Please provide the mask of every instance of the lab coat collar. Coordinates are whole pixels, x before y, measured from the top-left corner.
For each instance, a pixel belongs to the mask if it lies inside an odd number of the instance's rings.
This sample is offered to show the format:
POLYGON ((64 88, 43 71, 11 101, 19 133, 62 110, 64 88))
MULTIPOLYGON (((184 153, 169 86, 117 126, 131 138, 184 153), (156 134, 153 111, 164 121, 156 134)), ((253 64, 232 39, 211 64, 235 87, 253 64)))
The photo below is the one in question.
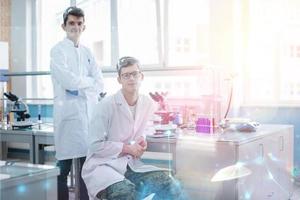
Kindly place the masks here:
MULTIPOLYGON (((121 106, 121 109, 124 114, 132 121, 136 121, 138 120, 134 120, 131 112, 129 108, 129 106, 121 90, 119 90, 116 95, 115 101, 118 106, 121 106)), ((136 108, 135 119, 139 119, 139 111, 141 107, 141 105, 139 105, 143 102, 141 102, 141 98, 139 97, 136 104, 136 108)))
POLYGON ((142 123, 141 121, 145 119, 140 117, 140 116, 143 111, 144 113, 144 106, 148 107, 147 106, 145 103, 143 96, 139 95, 139 97, 136 104, 136 108, 135 119, 133 117, 128 104, 121 90, 120 90, 116 93, 115 97, 115 101, 117 106, 120 106, 121 110, 121 111, 134 125, 134 134, 130 137, 134 138, 137 130, 137 127, 142 123))
MULTIPOLYGON (((64 42, 70 46, 75 47, 75 46, 73 41, 66 37, 65 36, 64 42)), ((78 47, 80 47, 80 43, 79 41, 78 47)))

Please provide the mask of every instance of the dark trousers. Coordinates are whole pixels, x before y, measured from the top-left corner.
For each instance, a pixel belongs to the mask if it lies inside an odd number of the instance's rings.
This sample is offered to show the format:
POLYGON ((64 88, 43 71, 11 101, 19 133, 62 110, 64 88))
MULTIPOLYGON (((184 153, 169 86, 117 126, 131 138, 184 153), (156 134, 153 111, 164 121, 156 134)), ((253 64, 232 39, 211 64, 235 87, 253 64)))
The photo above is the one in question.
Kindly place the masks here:
MULTIPOLYGON (((58 177, 58 200, 69 200, 69 193, 67 183, 67 178, 69 173, 70 173, 72 165, 72 159, 69 159, 65 160, 58 160, 56 166, 59 167, 60 171, 60 175, 58 177)), ((81 160, 80 161, 80 177, 79 181, 80 195, 80 200, 87 200, 89 199, 86 186, 81 176, 81 170, 83 165, 86 158, 87 157, 82 157, 77 159, 81 160)))

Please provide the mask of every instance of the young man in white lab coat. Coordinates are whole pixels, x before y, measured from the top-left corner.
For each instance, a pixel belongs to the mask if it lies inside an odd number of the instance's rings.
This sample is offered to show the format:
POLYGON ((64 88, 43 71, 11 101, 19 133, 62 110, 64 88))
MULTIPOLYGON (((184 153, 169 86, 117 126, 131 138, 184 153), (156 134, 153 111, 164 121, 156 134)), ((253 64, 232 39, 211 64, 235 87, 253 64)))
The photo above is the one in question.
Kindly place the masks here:
POLYGON ((171 200, 182 199, 180 188, 178 184, 168 173, 150 165, 144 165, 139 159, 147 148, 147 143, 145 139, 145 135, 147 131, 147 123, 154 111, 154 106, 153 102, 149 97, 139 94, 139 88, 144 76, 141 71, 138 60, 132 57, 122 57, 117 64, 118 76, 118 82, 122 85, 122 89, 112 96, 104 98, 96 107, 91 121, 89 136, 90 145, 87 158, 82 171, 82 176, 87 186, 90 196, 93 198, 113 200, 139 200, 155 192, 154 199, 171 200))
MULTIPOLYGON (((58 200, 68 200, 69 198, 67 183, 67 177, 71 168, 73 158, 78 158, 82 167, 87 153, 87 143, 86 139, 88 132, 88 124, 89 112, 91 105, 95 104, 98 98, 99 94, 103 89, 102 74, 100 68, 96 65, 95 60, 88 48, 80 44, 79 40, 81 35, 85 28, 84 21, 84 13, 80 8, 74 7, 70 7, 63 13, 63 22, 62 27, 66 34, 66 38, 54 46, 51 50, 51 72, 54 91, 54 111, 53 115, 54 121, 54 134, 57 164, 60 169, 60 174, 58 177, 58 200)), ((86 187, 80 176, 80 200, 88 199, 86 187)))

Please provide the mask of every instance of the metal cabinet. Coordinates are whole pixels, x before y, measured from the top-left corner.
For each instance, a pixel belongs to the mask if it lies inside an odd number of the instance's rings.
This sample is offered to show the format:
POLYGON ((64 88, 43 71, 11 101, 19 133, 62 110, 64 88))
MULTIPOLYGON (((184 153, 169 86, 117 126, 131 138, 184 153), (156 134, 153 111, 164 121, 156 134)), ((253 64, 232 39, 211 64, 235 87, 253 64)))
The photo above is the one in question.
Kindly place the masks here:
POLYGON ((238 199, 288 199, 292 196, 293 184, 291 175, 291 171, 293 167, 293 129, 291 126, 290 128, 279 130, 270 135, 263 137, 255 141, 239 146, 239 160, 246 163, 245 164, 252 172, 252 174, 244 178, 238 179, 238 199))
POLYGON ((262 196, 261 189, 257 189, 258 186, 261 187, 263 182, 263 176, 262 178, 263 171, 263 167, 262 162, 263 164, 264 145, 261 139, 259 139, 242 145, 238 147, 239 154, 238 158, 239 162, 243 163, 247 168, 251 170, 251 174, 249 176, 245 177, 242 178, 237 181, 237 194, 235 199, 262 199, 261 196, 262 196))
POLYGON ((282 199, 289 199, 293 188, 291 178, 291 170, 293 166, 293 126, 287 125, 262 125, 256 132, 250 133, 232 132, 232 133, 205 135, 198 135, 194 133, 190 135, 182 135, 177 142, 177 172, 176 176, 181 182, 190 199, 198 199, 200 196, 202 200, 221 200, 228 199, 232 200, 263 199, 271 199, 275 200, 282 199), (251 174, 247 176, 218 182, 211 182, 211 178, 220 170, 238 163, 251 170, 251 174))

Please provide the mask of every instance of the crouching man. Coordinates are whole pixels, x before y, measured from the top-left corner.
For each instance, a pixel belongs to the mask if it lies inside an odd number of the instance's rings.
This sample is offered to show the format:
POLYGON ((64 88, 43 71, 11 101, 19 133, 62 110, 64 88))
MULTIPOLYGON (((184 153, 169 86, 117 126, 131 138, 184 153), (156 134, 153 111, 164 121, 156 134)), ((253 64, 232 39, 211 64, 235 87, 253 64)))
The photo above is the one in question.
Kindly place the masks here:
POLYGON ((146 124, 153 113, 155 107, 153 102, 149 97, 139 94, 139 89, 144 76, 140 69, 140 65, 138 60, 132 57, 122 57, 117 64, 118 78, 118 82, 123 86, 116 94, 105 98, 95 108, 90 127, 90 144, 87 157, 82 171, 82 175, 88 189, 89 194, 94 198, 113 200, 138 200, 146 197, 155 192, 153 199, 170 200, 184 199, 178 182, 166 172, 154 166, 143 164, 140 159, 147 147, 147 143, 145 139, 145 134, 147 130, 146 124))

